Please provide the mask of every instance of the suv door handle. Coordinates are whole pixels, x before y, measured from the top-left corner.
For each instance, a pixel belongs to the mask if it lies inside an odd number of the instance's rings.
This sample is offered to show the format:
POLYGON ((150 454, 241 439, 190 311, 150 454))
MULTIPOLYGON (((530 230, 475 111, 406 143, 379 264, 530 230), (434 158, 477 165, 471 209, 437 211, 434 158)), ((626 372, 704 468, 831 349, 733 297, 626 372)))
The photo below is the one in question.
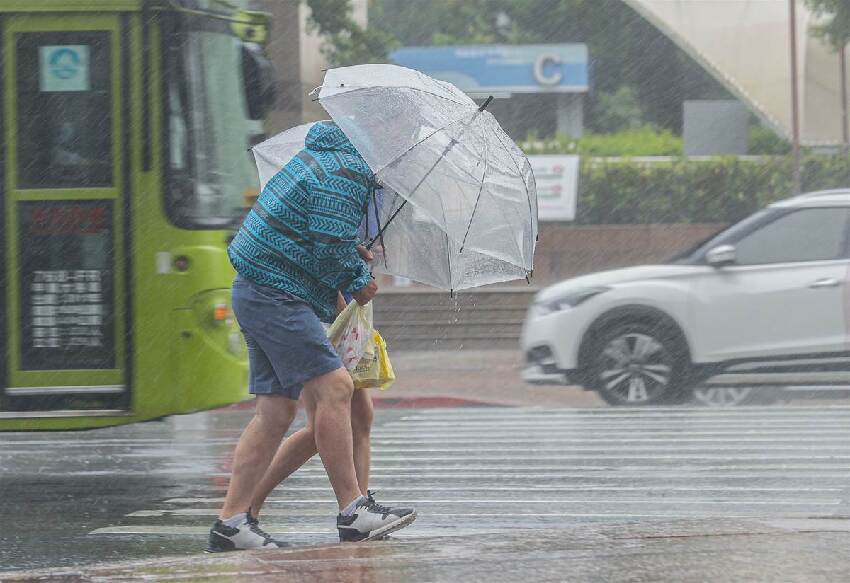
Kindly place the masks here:
POLYGON ((819 279, 810 284, 809 287, 813 289, 823 288, 834 287, 841 285, 841 281, 837 279, 833 278, 822 278, 824 279, 819 279))

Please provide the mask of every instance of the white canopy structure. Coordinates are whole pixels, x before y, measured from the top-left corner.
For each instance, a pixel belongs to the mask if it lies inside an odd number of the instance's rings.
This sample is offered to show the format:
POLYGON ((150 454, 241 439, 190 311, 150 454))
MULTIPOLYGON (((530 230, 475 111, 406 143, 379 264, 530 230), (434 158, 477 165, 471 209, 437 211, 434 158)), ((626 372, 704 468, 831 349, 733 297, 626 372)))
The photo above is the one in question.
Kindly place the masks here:
MULTIPOLYGON (((669 37, 729 89, 781 135, 791 138, 791 87, 789 0, 625 0, 625 2, 669 37)), ((812 146, 838 145, 842 143, 840 73, 839 56, 822 40, 814 36, 811 30, 814 18, 803 2, 797 0, 797 36, 801 143, 812 146)))

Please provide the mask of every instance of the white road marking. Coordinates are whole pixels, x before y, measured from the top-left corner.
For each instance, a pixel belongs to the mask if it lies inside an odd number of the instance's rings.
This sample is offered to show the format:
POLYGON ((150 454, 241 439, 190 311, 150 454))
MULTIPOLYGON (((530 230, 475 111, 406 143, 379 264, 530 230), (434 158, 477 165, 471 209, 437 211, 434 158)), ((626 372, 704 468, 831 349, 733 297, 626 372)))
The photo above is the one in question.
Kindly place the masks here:
MULTIPOLYGON (((845 488, 789 487, 713 486, 683 487, 655 485, 639 486, 613 486, 583 483, 571 486, 553 485, 522 485, 523 491, 528 493, 557 491, 576 492, 598 491, 603 492, 669 492, 799 492, 842 492, 845 488)), ((439 493, 450 492, 516 492, 516 486, 463 485, 465 486, 439 486, 439 493)), ((282 487, 279 493, 320 492, 330 493, 332 491, 329 485, 323 486, 288 486, 282 487)), ((422 493, 422 486, 395 486, 381 485, 380 492, 382 496, 390 492, 409 492, 422 493)), ((218 500, 218 498, 179 498, 166 501, 168 502, 190 500, 218 500)))
MULTIPOLYGON (((550 446, 538 447, 466 447, 460 450, 449 447, 436 448, 418 447, 389 447, 377 445, 372 447, 373 459, 384 459, 381 454, 398 454, 445 453, 457 457, 472 455, 484 459, 490 459, 477 455, 485 452, 516 453, 533 453, 538 456, 550 452, 582 452, 586 453, 601 452, 596 458, 611 457, 604 453, 612 450, 603 446, 589 447, 585 446, 555 447, 550 446)), ((827 445, 819 444, 806 446, 794 445, 777 445, 771 444, 747 446, 743 443, 733 448, 736 454, 767 452, 825 452, 830 451, 850 453, 850 443, 843 445, 827 445)), ((663 447, 648 445, 629 447, 626 452, 630 458, 633 452, 659 452, 658 457, 668 457, 667 452, 714 452, 723 451, 722 447, 694 446, 684 447, 670 444, 663 447)), ((136 459, 176 457, 187 456, 187 452, 178 451, 152 452, 110 453, 110 458, 127 458, 136 459)), ((220 460, 221 455, 191 453, 194 462, 220 460)), ((28 450, 3 451, 0 457, 26 454, 28 450)), ((511 456, 500 456, 501 459, 510 459, 511 456)))
MULTIPOLYGON (((383 504, 414 505, 423 509, 418 523, 399 537, 499 532, 490 525, 525 519, 556 524, 558 519, 616 520, 717 517, 735 518, 847 515, 847 483, 850 473, 850 406, 703 410, 658 407, 632 410, 438 409, 403 416, 373 429, 372 485, 380 490, 378 497, 383 504), (521 491, 523 510, 503 513, 505 494, 521 491), (472 528, 455 529, 457 517, 469 517, 472 528)), ((222 462, 235 445, 236 437, 221 432, 210 440, 173 444, 169 438, 76 441, 84 457, 101 448, 112 458, 152 459, 150 471, 122 471, 123 475, 184 476, 186 496, 159 501, 160 508, 140 509, 128 515, 128 521, 155 521, 169 524, 131 524, 97 529, 94 534, 205 536, 221 502, 229 472, 222 462)), ((278 535, 337 537, 331 521, 337 507, 321 463, 316 457, 271 495, 264 513, 263 528, 278 535)), ((54 442, 65 448, 62 440, 22 439, 4 443, 4 452, 34 453, 54 442)))
POLYGON ((850 461, 850 455, 795 455, 791 456, 758 454, 752 455, 739 455, 734 453, 702 454, 659 454, 655 455, 623 453, 619 454, 593 455, 572 455, 568 454, 556 455, 538 455, 533 452, 529 452, 524 455, 481 455, 469 454, 462 450, 458 450, 454 455, 410 457, 376 456, 372 459, 378 462, 436 462, 469 460, 478 461, 502 461, 506 462, 517 461, 529 462, 540 461, 578 461, 601 460, 689 460, 693 461, 704 460, 751 461, 774 460, 811 460, 850 461))
MULTIPOLYGON (((574 429, 558 431, 557 433, 568 438, 575 436, 581 438, 589 436, 621 438, 630 431, 640 431, 640 435, 657 438, 664 437, 676 439, 683 437, 752 437, 779 436, 792 438, 796 435, 840 439, 850 438, 850 427, 838 430, 833 429, 806 428, 793 431, 768 429, 755 429, 749 427, 745 429, 735 430, 698 431, 686 428, 671 430, 652 430, 629 428, 613 431, 589 431, 574 429)), ((426 432, 410 430, 399 430, 392 432, 373 430, 372 439, 422 438, 463 439, 472 438, 504 438, 506 431, 493 431, 474 429, 456 429, 452 431, 442 431, 426 432)), ((523 438, 550 437, 556 432, 552 429, 538 430, 533 427, 527 427, 517 432, 523 438)))
MULTIPOLYGON (((670 511, 660 511, 652 513, 632 514, 624 514, 620 512, 603 513, 597 512, 593 513, 587 512, 580 513, 570 512, 463 512, 459 513, 449 512, 432 512, 428 511, 427 517, 490 517, 501 518, 524 517, 670 517, 682 518, 709 517, 721 516, 731 518, 737 517, 724 512, 720 513, 711 513, 701 512, 684 515, 671 513, 670 511)), ((219 508, 192 508, 190 509, 160 510, 148 510, 131 513, 125 516, 137 518, 170 517, 217 517, 219 508)), ((261 517, 287 517, 292 519, 317 516, 326 518, 333 513, 325 510, 300 511, 294 512, 286 509, 266 508, 261 513, 261 517)), ((268 526, 269 522, 263 519, 263 529, 270 531, 274 530, 275 526, 268 526)), ((99 534, 108 529, 126 527, 108 527, 93 531, 89 534, 99 534)), ((754 516, 750 514, 736 516, 740 518, 754 516)))
MULTIPOLYGON (((209 535, 209 526, 184 526, 172 525, 152 526, 140 525, 138 526, 116 526, 100 528, 90 532, 91 535, 156 535, 189 536, 197 537, 209 535)), ((392 534, 392 538, 422 538, 432 536, 478 536, 490 532, 502 532, 510 529, 489 527, 473 528, 458 528, 453 526, 449 529, 438 527, 429 527, 416 522, 415 526, 392 534)), ((272 535, 315 536, 319 535, 332 537, 336 543, 337 532, 335 528, 318 528, 312 527, 308 529, 263 523, 263 529, 272 535)), ((569 514, 551 514, 556 517, 563 516, 612 519, 617 518, 661 518, 675 516, 670 514, 592 514, 573 513, 569 514)), ((749 518, 746 514, 729 518, 749 518)), ((716 516, 706 514, 707 518, 716 516)))
POLYGON ((501 414, 505 415, 564 414, 579 414, 589 416, 640 416, 653 413, 678 415, 705 414, 747 415, 754 413, 764 413, 777 414, 802 412, 815 414, 837 412, 850 412, 850 405, 793 405, 785 406, 766 405, 762 406, 750 406, 734 409, 706 409, 694 407, 670 406, 650 406, 631 409, 601 409, 561 407, 557 408, 539 407, 525 407, 520 409, 511 407, 468 407, 423 409, 402 418, 413 417, 468 416, 501 414))
MULTIPOLYGON (((545 473, 507 473, 503 472, 473 473, 458 471, 443 473, 422 471, 408 472, 370 472, 370 477, 376 480, 396 480, 409 479, 419 481, 426 479, 450 479, 467 480, 472 479, 516 483, 544 479, 556 479, 577 480, 606 478, 612 480, 624 479, 635 480, 656 480, 664 482, 671 480, 693 480, 697 478, 700 483, 706 483, 712 480, 752 480, 768 478, 776 480, 775 469, 760 473, 754 472, 727 474, 677 471, 673 476, 668 471, 632 472, 617 472, 563 473, 554 471, 545 473)), ((798 481, 809 483, 813 480, 850 480, 850 472, 821 472, 815 473, 806 471, 802 476, 781 476, 784 483, 792 483, 798 481)), ((287 479, 286 484, 317 480, 327 483, 327 476, 323 473, 304 473, 300 471, 287 479)), ((224 490, 227 486, 219 485, 194 486, 199 489, 224 490)), ((583 486, 583 482, 577 482, 574 487, 579 488, 583 486)), ((523 483, 522 488, 529 487, 523 483)))
MULTIPOLYGON (((588 504, 658 504, 663 505, 687 503, 692 505, 699 504, 766 505, 814 506, 824 505, 828 506, 842 504, 842 499, 829 498, 808 500, 778 498, 769 500, 762 497, 747 499, 701 498, 677 498, 666 497, 658 498, 612 499, 608 498, 592 499, 581 498, 565 499, 546 499, 536 500, 523 498, 522 504, 588 504)), ((443 506, 454 504, 505 505, 505 499, 453 498, 442 496, 435 498, 425 499, 421 498, 396 500, 381 499, 381 503, 388 505, 397 504, 402 505, 407 504, 424 505, 433 504, 443 506)), ((329 489, 327 498, 307 498, 289 499, 271 498, 266 501, 267 506, 297 506, 323 504, 337 506, 329 489)), ((165 500, 165 504, 222 504, 225 497, 214 497, 212 498, 176 498, 165 500)))

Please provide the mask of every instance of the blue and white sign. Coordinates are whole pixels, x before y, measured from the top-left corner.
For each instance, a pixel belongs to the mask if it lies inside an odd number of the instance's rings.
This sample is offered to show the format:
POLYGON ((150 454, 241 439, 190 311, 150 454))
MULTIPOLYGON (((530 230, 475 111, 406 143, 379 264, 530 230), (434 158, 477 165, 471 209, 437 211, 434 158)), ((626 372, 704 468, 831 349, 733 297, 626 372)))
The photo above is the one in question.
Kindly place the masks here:
POLYGON ((541 44, 537 45, 479 45, 436 47, 405 47, 391 53, 390 57, 396 64, 421 71, 433 77, 450 82, 465 92, 472 94, 544 93, 549 92, 573 93, 588 91, 588 54, 586 44, 541 44))
POLYGON ((84 91, 90 90, 89 63, 89 45, 60 45, 56 46, 40 46, 40 91, 45 92, 84 91))

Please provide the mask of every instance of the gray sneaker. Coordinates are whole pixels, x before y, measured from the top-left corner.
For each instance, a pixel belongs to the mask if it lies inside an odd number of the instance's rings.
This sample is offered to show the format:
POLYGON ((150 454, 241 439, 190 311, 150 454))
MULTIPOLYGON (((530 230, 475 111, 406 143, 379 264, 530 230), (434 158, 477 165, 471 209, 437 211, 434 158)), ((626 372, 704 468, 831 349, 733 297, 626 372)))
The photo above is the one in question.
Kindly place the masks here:
POLYGON ((377 504, 371 491, 367 497, 363 497, 351 516, 337 515, 337 526, 341 542, 351 542, 375 540, 384 538, 389 534, 411 524, 417 516, 415 510, 410 508, 391 508, 377 504))
POLYGON ((275 540, 267 533, 260 528, 258 519, 249 514, 246 522, 234 527, 227 526, 220 520, 216 521, 210 531, 207 552, 212 553, 252 549, 266 549, 279 548, 284 545, 275 540))

